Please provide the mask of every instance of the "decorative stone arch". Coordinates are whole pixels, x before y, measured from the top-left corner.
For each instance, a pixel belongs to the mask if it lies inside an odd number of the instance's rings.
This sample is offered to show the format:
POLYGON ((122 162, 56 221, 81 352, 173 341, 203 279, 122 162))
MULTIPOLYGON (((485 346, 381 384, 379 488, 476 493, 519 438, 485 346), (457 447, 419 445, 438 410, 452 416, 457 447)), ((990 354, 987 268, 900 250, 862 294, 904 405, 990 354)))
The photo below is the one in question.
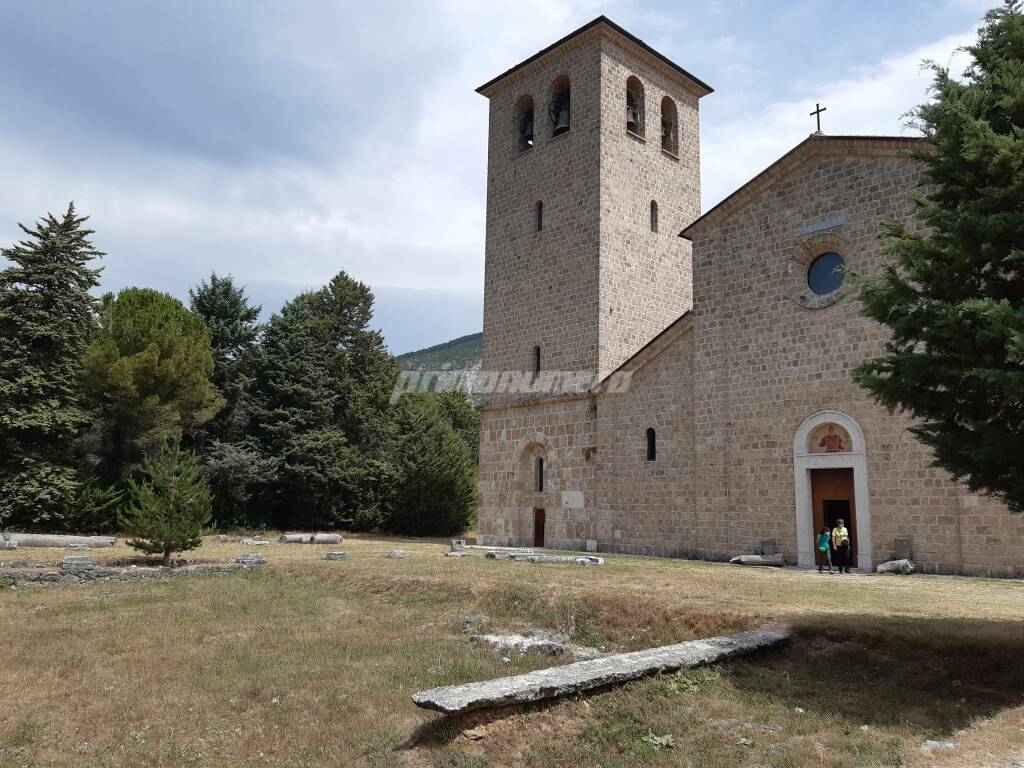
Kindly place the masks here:
POLYGON ((801 239, 799 246, 795 254, 791 257, 788 265, 789 271, 793 278, 793 286, 790 298, 800 306, 806 309, 821 309, 832 305, 843 299, 848 293, 850 282, 846 281, 836 290, 824 295, 817 295, 808 287, 807 271, 811 264, 820 256, 829 252, 835 252, 841 254, 849 269, 853 256, 852 244, 837 232, 820 232, 801 239))
POLYGON ((549 482, 552 476, 548 471, 553 450, 549 440, 539 433, 535 433, 522 438, 516 446, 515 487, 528 494, 537 493, 534 483, 535 477, 535 463, 537 458, 542 458, 545 463, 545 492, 549 487, 549 482))
POLYGON ((626 82, 626 131, 637 136, 644 137, 646 124, 645 94, 643 84, 635 75, 631 75, 626 82))
POLYGON ((568 132, 571 126, 571 83, 568 74, 563 73, 555 78, 552 82, 550 89, 548 112, 551 123, 551 134, 552 138, 568 132))
POLYGON ((673 157, 678 159, 678 111, 674 100, 667 95, 662 98, 661 109, 661 149, 673 157))
POLYGON ((519 97, 515 105, 514 123, 516 148, 521 152, 531 149, 534 145, 535 139, 535 109, 532 95, 527 94, 519 97))
POLYGON ((835 468, 849 468, 853 469, 858 551, 857 568, 870 572, 873 568, 871 533, 870 500, 867 474, 866 445, 862 430, 853 418, 839 411, 822 410, 807 418, 797 430, 794 440, 794 469, 797 535, 798 565, 804 567, 815 566, 812 490, 810 473, 812 469, 835 468), (852 441, 852 450, 839 453, 811 453, 808 448, 809 437, 817 427, 830 423, 835 424, 846 430, 852 441))

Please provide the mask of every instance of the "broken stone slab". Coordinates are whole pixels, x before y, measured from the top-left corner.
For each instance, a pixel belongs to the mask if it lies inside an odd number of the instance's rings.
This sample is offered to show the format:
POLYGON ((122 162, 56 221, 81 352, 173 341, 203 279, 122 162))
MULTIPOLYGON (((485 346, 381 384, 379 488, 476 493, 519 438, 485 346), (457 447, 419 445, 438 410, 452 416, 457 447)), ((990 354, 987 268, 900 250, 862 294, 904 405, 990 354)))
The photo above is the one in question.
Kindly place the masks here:
POLYGON ((265 555, 257 553, 242 553, 236 560, 236 562, 245 566, 251 566, 266 565, 268 561, 265 555))
POLYGON ((229 540, 228 535, 220 534, 215 537, 215 540, 219 543, 227 543, 229 540))
POLYGON ((561 656, 567 653, 566 643, 569 639, 564 636, 557 636, 546 634, 540 634, 536 636, 527 636, 515 634, 502 635, 488 634, 470 635, 470 641, 479 644, 489 645, 498 650, 506 652, 516 652, 521 654, 530 653, 552 656, 561 656))
POLYGON ((404 559, 412 557, 412 552, 404 550, 396 549, 388 552, 387 557, 393 559, 404 559))
POLYGON ((96 562, 86 556, 65 556, 61 563, 61 571, 70 574, 86 571, 96 570, 96 562))
POLYGON ((82 545, 93 548, 111 547, 116 544, 116 537, 96 536, 59 535, 23 533, 4 533, 6 540, 16 542, 21 548, 36 547, 55 547, 64 548, 74 545, 82 545))
POLYGON ((555 555, 534 555, 527 558, 530 563, 568 563, 585 566, 598 566, 606 564, 602 557, 570 555, 565 556, 555 555))
POLYGON ((527 547, 510 547, 490 546, 475 544, 466 544, 465 549, 479 549, 487 551, 499 552, 503 552, 521 555, 531 555, 536 554, 535 549, 527 547))
POLYGON ((882 574, 911 575, 915 570, 915 566, 913 562, 908 559, 899 559, 879 564, 876 568, 876 572, 882 574))
POLYGON ((578 662, 525 674, 474 683, 436 688, 413 694, 412 700, 417 706, 450 714, 559 697, 597 688, 624 683, 660 672, 668 672, 711 664, 736 656, 784 644, 790 635, 788 629, 763 627, 733 635, 714 637, 629 653, 611 655, 604 658, 578 662))
POLYGON ((938 751, 946 751, 955 749, 959 746, 959 742, 951 741, 927 740, 922 743, 920 748, 921 752, 930 753, 938 751))
POLYGON ((751 554, 746 554, 731 558, 729 562, 735 564, 754 566, 764 566, 781 567, 784 565, 783 556, 780 554, 769 555, 751 554))
POLYGON ((19 544, 17 541, 0 540, 0 549, 5 550, 13 550, 18 548, 19 544))
POLYGON ((473 555, 469 552, 464 550, 455 550, 445 553, 447 557, 455 557, 457 558, 470 557, 473 555))
POLYGON ((279 543, 296 543, 319 544, 338 544, 342 543, 342 537, 340 534, 326 533, 315 533, 313 534, 284 534, 278 538, 279 543))
POLYGON ((245 546, 262 546, 269 545, 270 541, 267 540, 247 538, 242 540, 241 543, 245 546))
POLYGON ((324 558, 326 560, 336 561, 339 560, 344 560, 348 558, 348 553, 341 551, 333 551, 325 553, 324 558))
POLYGON ((485 552, 485 559, 502 560, 510 560, 522 562, 527 562, 531 558, 537 556, 532 550, 524 551, 496 550, 489 550, 485 552))

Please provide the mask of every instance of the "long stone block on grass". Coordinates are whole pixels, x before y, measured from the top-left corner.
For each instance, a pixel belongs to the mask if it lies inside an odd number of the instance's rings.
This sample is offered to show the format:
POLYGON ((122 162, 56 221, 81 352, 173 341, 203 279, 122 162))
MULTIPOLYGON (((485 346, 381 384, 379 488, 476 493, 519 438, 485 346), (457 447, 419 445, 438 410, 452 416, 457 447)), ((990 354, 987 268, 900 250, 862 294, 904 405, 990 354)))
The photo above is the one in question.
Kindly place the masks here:
POLYGON ((327 544, 338 544, 342 543, 342 537, 340 534, 328 533, 317 533, 313 534, 283 534, 278 538, 279 543, 327 544))
POLYGON ((41 547, 65 548, 71 546, 83 546, 91 548, 113 547, 116 543, 116 538, 108 536, 88 536, 21 533, 6 533, 2 535, 5 540, 17 542, 21 548, 41 547))
POLYGON ((719 636, 569 664, 524 674, 475 683, 441 687, 415 693, 412 697, 413 703, 420 707, 452 714, 554 698, 612 685, 620 684, 661 672, 669 672, 708 665, 730 658, 783 644, 789 637, 788 629, 763 627, 733 635, 719 636))

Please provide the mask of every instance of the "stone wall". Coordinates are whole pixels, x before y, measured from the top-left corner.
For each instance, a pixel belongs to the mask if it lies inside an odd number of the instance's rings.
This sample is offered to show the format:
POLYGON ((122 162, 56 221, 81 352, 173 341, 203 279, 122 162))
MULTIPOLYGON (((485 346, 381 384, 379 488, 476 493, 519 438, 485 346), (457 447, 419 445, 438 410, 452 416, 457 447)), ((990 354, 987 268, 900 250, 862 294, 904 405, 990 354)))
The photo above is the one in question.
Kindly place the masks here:
POLYGON ((930 465, 930 452, 907 431, 908 419, 888 414, 851 380, 852 369, 882 351, 887 330, 860 314, 850 278, 839 295, 809 303, 805 271, 812 258, 827 250, 842 253, 850 270, 872 274, 884 264, 878 222, 893 217, 913 224, 913 209, 908 197, 920 168, 904 155, 909 143, 815 138, 777 169, 769 182, 734 201, 731 208, 698 225, 694 237, 696 356, 696 449, 701 469, 695 500, 700 547, 719 552, 754 550, 761 539, 774 538, 787 559, 796 560, 793 439, 804 420, 821 410, 838 410, 855 420, 865 435, 873 553, 875 563, 895 552, 897 538, 910 537, 915 558, 926 570, 1010 575, 1024 567, 1024 521, 993 502, 974 497, 930 465))
POLYGON ((699 97, 704 92, 668 72, 630 46, 604 41, 601 52, 601 108, 600 203, 600 373, 607 375, 692 306, 692 279, 690 243, 676 234, 696 219, 700 211, 699 97), (643 87, 645 127, 643 138, 627 131, 625 124, 626 83, 633 75, 643 87), (676 156, 661 150, 661 104, 666 96, 675 104, 678 116, 678 150, 676 156), (650 204, 655 201, 658 207, 657 233, 650 230, 650 204))
POLYGON ((484 409, 481 414, 482 428, 480 469, 480 511, 478 533, 480 543, 502 546, 530 546, 534 544, 533 508, 544 508, 546 517, 545 535, 546 547, 584 549, 586 539, 595 537, 596 426, 597 421, 592 398, 585 397, 514 407, 484 409), (540 455, 545 459, 544 492, 536 493, 533 461, 540 455))

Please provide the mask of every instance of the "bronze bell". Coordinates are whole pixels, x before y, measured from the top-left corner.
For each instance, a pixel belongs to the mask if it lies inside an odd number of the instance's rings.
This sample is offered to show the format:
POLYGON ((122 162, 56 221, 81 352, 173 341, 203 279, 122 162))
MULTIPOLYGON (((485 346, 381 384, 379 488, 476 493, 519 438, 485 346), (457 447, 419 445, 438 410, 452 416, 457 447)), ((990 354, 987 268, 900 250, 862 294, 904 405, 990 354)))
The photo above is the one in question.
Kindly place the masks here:
POLYGON ((568 106, 562 106, 558 111, 556 124, 554 130, 554 134, 557 135, 570 129, 570 112, 568 106))

